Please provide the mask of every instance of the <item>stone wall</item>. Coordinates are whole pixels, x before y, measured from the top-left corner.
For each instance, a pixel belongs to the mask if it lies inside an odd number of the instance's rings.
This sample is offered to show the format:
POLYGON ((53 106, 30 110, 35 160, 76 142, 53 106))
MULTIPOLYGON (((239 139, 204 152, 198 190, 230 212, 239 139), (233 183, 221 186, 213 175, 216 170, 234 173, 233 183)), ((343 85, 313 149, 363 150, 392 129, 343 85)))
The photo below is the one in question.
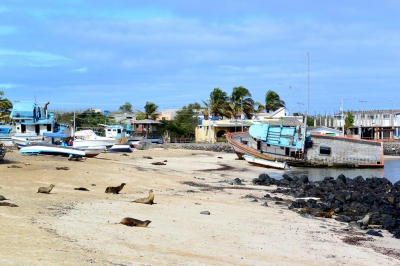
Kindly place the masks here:
MULTIPOLYGON (((166 144, 152 144, 153 147, 165 148, 170 149, 181 149, 198 150, 202 150, 220 152, 234 153, 234 151, 232 147, 227 143, 218 143, 214 144, 206 143, 170 143, 166 144)), ((383 144, 384 150, 384 154, 387 155, 400 155, 400 142, 386 142, 383 144)))
POLYGON ((232 147, 227 143, 217 143, 213 144, 207 143, 169 143, 167 144, 156 144, 155 148, 156 147, 171 149, 180 149, 197 150, 201 150, 219 152, 234 153, 234 151, 232 147))
POLYGON ((385 142, 383 143, 384 153, 386 155, 400 155, 400 142, 385 142))

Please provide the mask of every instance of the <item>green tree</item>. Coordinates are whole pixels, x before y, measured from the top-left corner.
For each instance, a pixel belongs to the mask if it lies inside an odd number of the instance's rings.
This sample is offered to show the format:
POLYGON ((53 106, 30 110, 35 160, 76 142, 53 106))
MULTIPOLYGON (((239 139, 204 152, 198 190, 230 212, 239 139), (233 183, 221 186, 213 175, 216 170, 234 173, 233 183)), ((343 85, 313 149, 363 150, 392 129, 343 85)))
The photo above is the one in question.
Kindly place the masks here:
POLYGON ((210 93, 210 97, 209 100, 202 100, 205 105, 205 113, 207 117, 208 115, 209 108, 212 115, 212 116, 217 117, 223 117, 224 113, 224 110, 226 110, 228 105, 229 98, 227 95, 227 93, 218 88, 214 88, 214 90, 210 93))
POLYGON ((348 111, 346 115, 344 127, 344 132, 347 132, 347 129, 352 126, 354 125, 354 117, 352 115, 350 111, 348 111))
POLYGON ((3 91, 0 91, 0 116, 0 120, 6 122, 11 121, 10 114, 13 107, 12 103, 6 98, 2 98, 1 96, 5 95, 3 91))
POLYGON ((119 107, 119 111, 129 113, 133 112, 132 111, 132 104, 130 102, 126 102, 126 103, 122 105, 119 107))
POLYGON ((280 108, 283 107, 285 107, 285 102, 280 99, 279 95, 275 92, 271 90, 270 90, 266 93, 265 100, 265 106, 266 112, 275 111, 280 108))
POLYGON ((251 118, 254 112, 254 107, 255 103, 253 99, 251 98, 251 94, 248 89, 242 86, 238 86, 240 87, 234 87, 231 95, 229 98, 229 106, 224 114, 226 116, 233 118, 233 119, 238 118, 239 114, 244 113, 247 117, 251 118))
POLYGON ((138 111, 138 114, 137 119, 140 120, 147 119, 151 119, 156 120, 160 114, 157 112, 158 106, 155 104, 151 102, 146 102, 146 104, 144 107, 144 112, 142 111, 138 111), (139 119, 139 118, 143 118, 144 119, 139 119))
POLYGON ((76 121, 75 119, 76 127, 99 127, 99 125, 108 124, 116 124, 116 122, 114 118, 106 116, 100 112, 96 112, 92 109, 89 109, 84 112, 80 114, 76 115, 76 121))
POLYGON ((197 116, 199 110, 201 106, 196 102, 187 106, 183 106, 183 108, 176 112, 175 118, 169 121, 165 120, 161 120, 157 128, 158 135, 163 135, 167 130, 171 138, 184 137, 194 137, 195 133, 195 129, 199 123, 199 119, 197 116))

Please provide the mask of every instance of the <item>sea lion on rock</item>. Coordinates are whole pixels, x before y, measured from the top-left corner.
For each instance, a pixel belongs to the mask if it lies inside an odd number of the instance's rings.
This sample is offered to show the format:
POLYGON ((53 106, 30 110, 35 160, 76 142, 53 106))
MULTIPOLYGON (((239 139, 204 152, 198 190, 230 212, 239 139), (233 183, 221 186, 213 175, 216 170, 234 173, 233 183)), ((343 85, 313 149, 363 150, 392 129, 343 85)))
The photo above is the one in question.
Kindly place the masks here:
POLYGON ((300 211, 300 213, 305 214, 312 214, 317 217, 331 218, 334 213, 334 211, 332 208, 330 211, 326 212, 316 209, 312 208, 302 208, 300 211))
POLYGON ((56 186, 52 184, 48 187, 39 187, 37 194, 38 193, 44 193, 49 194, 50 192, 53 188, 54 187, 56 186))
POLYGON ((154 204, 154 194, 152 189, 150 190, 149 191, 149 196, 145 198, 141 198, 134 201, 136 203, 150 204, 150 205, 154 204))
POLYGON ((89 189, 82 187, 78 187, 80 188, 74 188, 74 190, 88 191, 89 191, 89 189))
POLYGON ((147 220, 143 221, 136 219, 128 217, 126 217, 122 219, 120 223, 127 226, 147 227, 150 222, 151 224, 151 221, 147 220))
POLYGON ((110 193, 119 194, 119 193, 123 188, 126 184, 127 183, 123 183, 119 186, 115 187, 111 187, 111 186, 106 188, 105 193, 110 193))

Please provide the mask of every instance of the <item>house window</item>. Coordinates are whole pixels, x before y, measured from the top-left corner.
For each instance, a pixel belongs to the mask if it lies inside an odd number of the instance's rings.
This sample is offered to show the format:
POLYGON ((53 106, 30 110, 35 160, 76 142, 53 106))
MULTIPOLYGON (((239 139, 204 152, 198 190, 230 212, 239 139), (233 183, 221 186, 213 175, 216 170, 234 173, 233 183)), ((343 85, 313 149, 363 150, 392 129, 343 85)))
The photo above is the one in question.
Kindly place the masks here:
POLYGON ((331 148, 329 147, 320 146, 320 155, 331 155, 331 148))

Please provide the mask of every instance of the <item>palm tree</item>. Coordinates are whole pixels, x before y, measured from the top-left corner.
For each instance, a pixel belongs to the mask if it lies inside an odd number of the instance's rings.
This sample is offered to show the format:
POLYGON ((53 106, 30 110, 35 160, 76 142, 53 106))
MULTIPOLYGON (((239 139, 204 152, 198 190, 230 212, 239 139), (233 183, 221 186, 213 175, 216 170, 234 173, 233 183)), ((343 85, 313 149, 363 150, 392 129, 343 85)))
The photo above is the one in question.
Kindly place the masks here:
POLYGON ((146 119, 151 119, 156 120, 159 115, 159 114, 157 111, 158 106, 155 104, 151 102, 146 102, 146 104, 144 107, 144 112, 140 111, 139 112, 139 116, 143 116, 146 119))
POLYGON ((208 111, 210 108, 210 113, 215 117, 219 117, 223 116, 224 112, 223 110, 226 108, 229 98, 227 95, 227 93, 218 88, 214 88, 214 89, 210 94, 210 99, 205 101, 203 100, 204 105, 205 103, 205 112, 208 116, 208 111))
POLYGON ((255 103, 253 99, 251 98, 251 94, 248 89, 242 86, 238 86, 240 87, 234 87, 231 95, 229 99, 230 101, 228 110, 226 110, 226 114, 229 114, 232 119, 237 118, 239 114, 244 113, 247 117, 251 118, 255 111, 254 108, 255 103))
POLYGON ((267 112, 274 111, 282 107, 285 107, 285 102, 280 99, 279 95, 275 92, 271 90, 269 90, 266 94, 265 100, 266 106, 265 104, 265 108, 267 112))
MULTIPOLYGON (((13 107, 12 103, 6 98, 4 98, 0 97, 0 119, 7 122, 7 121, 11 121, 10 115, 12 107, 13 107)), ((0 91, 0 96, 3 96, 4 94, 4 92, 2 91, 0 91)))

